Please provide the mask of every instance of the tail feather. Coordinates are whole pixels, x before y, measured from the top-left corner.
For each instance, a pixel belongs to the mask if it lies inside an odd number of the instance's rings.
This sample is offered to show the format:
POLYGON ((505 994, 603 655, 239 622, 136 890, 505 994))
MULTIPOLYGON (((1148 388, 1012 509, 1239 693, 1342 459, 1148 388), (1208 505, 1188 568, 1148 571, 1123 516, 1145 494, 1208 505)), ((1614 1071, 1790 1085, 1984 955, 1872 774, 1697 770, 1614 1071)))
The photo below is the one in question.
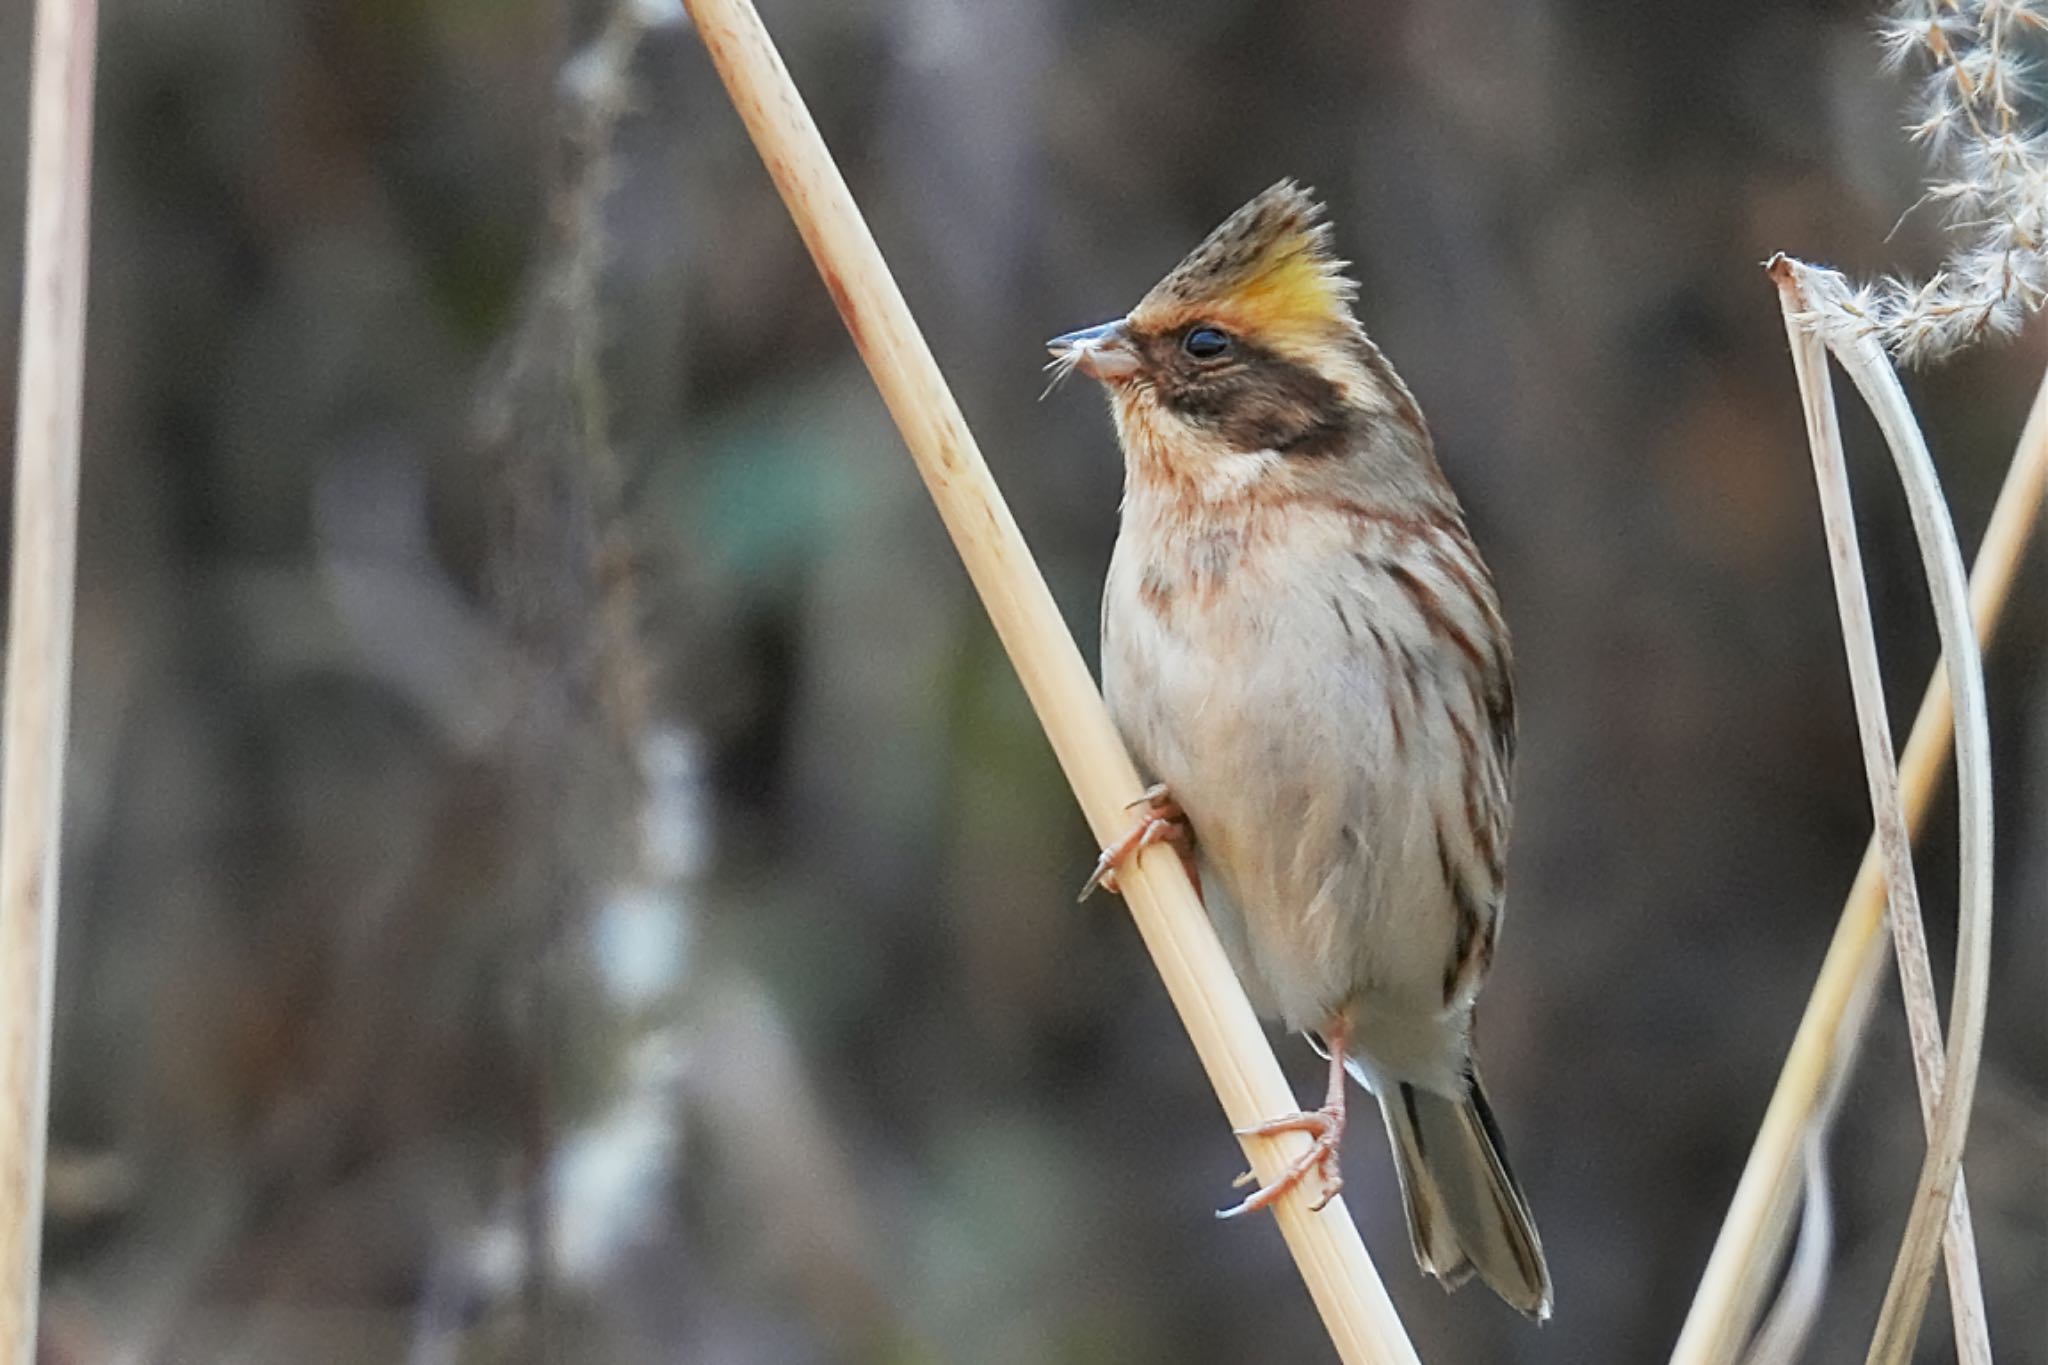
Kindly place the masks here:
POLYGON ((1539 1321, 1550 1316, 1552 1288, 1533 1218, 1505 1158, 1499 1131, 1475 1072, 1463 1099, 1447 1097, 1406 1084, 1384 1086, 1381 1105, 1395 1158, 1416 1260, 1421 1268, 1454 1289, 1475 1274, 1509 1304, 1539 1321))

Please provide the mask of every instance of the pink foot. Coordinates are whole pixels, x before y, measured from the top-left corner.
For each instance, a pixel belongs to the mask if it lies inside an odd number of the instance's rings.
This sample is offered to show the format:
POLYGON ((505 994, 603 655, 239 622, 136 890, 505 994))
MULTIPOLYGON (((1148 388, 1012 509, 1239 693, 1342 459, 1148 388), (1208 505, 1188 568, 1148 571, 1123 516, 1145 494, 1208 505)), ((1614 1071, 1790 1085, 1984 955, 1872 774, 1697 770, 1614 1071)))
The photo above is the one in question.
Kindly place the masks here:
POLYGON ((1191 879, 1196 876, 1192 855, 1192 833, 1183 811, 1163 783, 1152 786, 1131 808, 1143 807, 1142 813, 1129 830, 1102 850, 1095 867, 1079 893, 1078 899, 1085 900, 1099 887, 1121 895, 1116 868, 1154 843, 1168 842, 1181 852, 1191 879))
MULTIPOLYGON (((1314 1173, 1321 1179, 1323 1189, 1310 1211, 1319 1213, 1343 1188, 1339 1161, 1346 1116, 1342 1101, 1315 1111, 1303 1111, 1270 1120, 1248 1129, 1238 1130, 1239 1136, 1273 1136, 1288 1132, 1306 1132, 1314 1138, 1310 1148, 1290 1163, 1273 1182, 1264 1186, 1238 1204, 1217 1214, 1218 1219, 1228 1219, 1267 1208, 1314 1173)), ((1248 1170, 1236 1183, 1241 1186, 1254 1178, 1248 1170)))

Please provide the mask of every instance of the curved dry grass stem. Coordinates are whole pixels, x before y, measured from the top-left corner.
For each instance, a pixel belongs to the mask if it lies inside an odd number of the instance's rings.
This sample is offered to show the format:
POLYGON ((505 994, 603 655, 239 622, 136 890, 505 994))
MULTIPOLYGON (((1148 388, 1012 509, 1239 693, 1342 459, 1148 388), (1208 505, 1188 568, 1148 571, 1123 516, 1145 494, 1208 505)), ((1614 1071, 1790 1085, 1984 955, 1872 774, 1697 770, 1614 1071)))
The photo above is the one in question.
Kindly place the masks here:
MULTIPOLYGON (((1959 924, 1945 1076, 1928 1133, 1928 1151, 1868 1358, 1872 1365, 1902 1365, 1911 1357, 1958 1182, 1982 1056, 1988 1001, 1993 901, 1993 810, 1990 741, 1981 654, 1972 626, 1967 573, 1932 458, 1894 369, 1876 338, 1864 337, 1836 345, 1833 351, 1879 424, 1895 463, 1922 553, 1953 702, 1958 794, 1959 852, 1959 924)), ((1801 267, 1807 289, 1830 274, 1801 267)))
MULTIPOLYGON (((1827 348, 1819 333, 1798 321, 1809 306, 1804 282, 1813 272, 1787 259, 1773 263, 1801 393, 1807 412, 1808 429, 1871 798, 1876 841, 1884 857, 1893 938, 1925 1126, 1933 1139, 1947 1074, 1939 1012, 1912 859, 1912 845, 1902 799, 1846 465, 1827 368, 1827 348)), ((1943 1238, 1959 1361, 1966 1365, 1991 1365, 1990 1347, 1973 1226, 1961 1171, 1957 1171, 1943 1238)), ((1829 1121, 1823 1116, 1812 1124, 1808 1147, 1825 1140, 1829 1121)), ((1867 1015, 1852 1010, 1848 1031, 1860 1035, 1867 1015)), ((1809 1204, 1821 1197, 1810 1176, 1805 1183, 1809 1204)), ((1914 493, 1921 501, 1941 496, 1923 485, 1914 493)), ((1880 351, 1874 362, 1890 370, 1880 351)), ((1953 577, 1962 580, 1958 554, 1953 577)), ((1858 358, 1870 364, 1870 351, 1858 358)))
MULTIPOLYGON (((860 213, 749 0, 687 0, 696 27, 904 438, 1096 836, 1106 843, 1122 832, 1130 805, 1143 789, 1075 644, 860 213)), ((1298 1107, 1174 852, 1155 846, 1119 875, 1126 901, 1234 1129, 1298 1107)), ((1275 1205, 1275 1216, 1342 1360, 1412 1365, 1417 1359, 1341 1199, 1314 1215, 1308 1209, 1309 1192, 1292 1192, 1275 1205)), ((1307 1143, 1305 1136, 1245 1140, 1246 1152, 1260 1180, 1271 1180, 1307 1143)))
MULTIPOLYGON (((1805 1133, 1848 1037, 1843 1025, 1874 955, 1881 950, 1885 883, 1882 854, 1874 837, 1866 852, 1673 1355, 1674 1365, 1717 1365, 1736 1358, 1761 1293, 1754 1269, 1772 1260, 1772 1230, 1790 1206, 1805 1133)), ((1984 536, 1970 586, 1971 609, 1980 643, 1991 639, 2048 494, 2048 378, 2043 378, 1984 536)), ((1951 719, 1950 690, 1944 674, 1938 671, 1930 683, 1898 767, 1908 824, 1918 829, 1947 761, 1951 719)))
POLYGON ((31 84, 28 184, 15 464, 14 523, 0 787, 0 1360, 33 1361, 35 1346, 64 760, 67 736, 79 462, 96 17, 96 0, 40 0, 36 12, 31 84))

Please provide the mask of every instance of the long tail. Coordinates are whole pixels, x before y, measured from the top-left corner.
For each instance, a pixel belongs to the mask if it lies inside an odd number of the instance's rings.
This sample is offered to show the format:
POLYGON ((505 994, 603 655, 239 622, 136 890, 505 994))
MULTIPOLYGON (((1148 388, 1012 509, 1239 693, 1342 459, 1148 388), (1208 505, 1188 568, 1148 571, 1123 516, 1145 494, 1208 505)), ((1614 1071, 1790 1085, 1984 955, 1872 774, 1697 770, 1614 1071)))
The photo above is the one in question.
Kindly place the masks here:
POLYGON ((1508 1165, 1499 1132, 1475 1071, 1464 1099, 1451 1098, 1405 1084, 1387 1084, 1379 1098, 1395 1158, 1416 1260, 1421 1268, 1454 1289, 1475 1273, 1507 1303, 1540 1322, 1548 1317, 1552 1306, 1552 1288, 1538 1234, 1526 1201, 1508 1165))

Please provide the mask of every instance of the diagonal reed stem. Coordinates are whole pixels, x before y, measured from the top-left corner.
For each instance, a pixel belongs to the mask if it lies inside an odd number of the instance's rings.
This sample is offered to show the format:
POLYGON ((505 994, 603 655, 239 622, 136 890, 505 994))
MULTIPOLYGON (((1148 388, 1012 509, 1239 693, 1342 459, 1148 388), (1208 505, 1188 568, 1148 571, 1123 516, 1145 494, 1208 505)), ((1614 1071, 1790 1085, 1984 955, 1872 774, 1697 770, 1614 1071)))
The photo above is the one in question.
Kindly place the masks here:
POLYGON ((96 0, 39 0, 33 51, 11 578, 0 779, 0 1361, 35 1360, 64 762, 67 735, 79 466, 96 0))
MULTIPOLYGON (((1143 788, 1082 660, 956 404, 835 164, 750 0, 686 0, 696 27, 903 436, 1097 838, 1106 843, 1119 834, 1143 788)), ((1298 1107, 1174 852, 1155 846, 1119 875, 1125 900, 1234 1129, 1298 1107)), ((1313 1215, 1302 1192, 1293 1192, 1275 1206, 1276 1219, 1342 1361, 1414 1365, 1415 1355, 1341 1199, 1313 1215)), ((1271 1180, 1308 1140, 1293 1133, 1276 1139, 1244 1139, 1246 1154, 1260 1179, 1271 1180)))
MULTIPOLYGON (((1843 1025, 1858 986, 1884 945, 1885 882, 1882 849, 1873 835, 1859 869, 1673 1355, 1673 1365, 1719 1365, 1733 1358, 1754 1315, 1760 1268, 1775 1260, 1771 1229, 1781 1221, 1794 1196, 1804 1134, 1827 1088, 1827 1079, 1848 1040, 1843 1025)), ((1970 585, 1970 608, 1980 643, 1991 640, 2048 494, 2048 377, 2036 396, 1979 549, 1970 585)), ((1937 669, 1926 691, 1898 769, 1908 824, 1918 831, 1948 760, 1953 711, 1947 676, 1937 669)))

